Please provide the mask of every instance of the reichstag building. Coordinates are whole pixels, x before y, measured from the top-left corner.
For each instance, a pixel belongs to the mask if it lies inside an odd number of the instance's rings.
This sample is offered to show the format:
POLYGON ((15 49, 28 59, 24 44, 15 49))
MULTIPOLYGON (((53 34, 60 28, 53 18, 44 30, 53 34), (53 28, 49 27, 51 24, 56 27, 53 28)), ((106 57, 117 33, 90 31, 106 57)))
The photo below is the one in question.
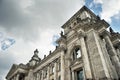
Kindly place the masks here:
POLYGON ((100 17, 95 15, 92 11, 85 6, 83 6, 80 10, 69 19, 62 27, 65 31, 60 33, 61 37, 55 42, 58 44, 53 52, 49 51, 49 55, 45 55, 43 59, 39 58, 38 54, 39 52, 37 49, 33 52, 34 54, 28 62, 29 63, 23 64, 13 64, 13 65, 6 76, 6 80, 120 80, 120 34, 117 32, 113 31, 113 30, 110 26, 104 19, 100 19, 100 17), (109 29, 109 30, 106 29, 110 28, 109 29))

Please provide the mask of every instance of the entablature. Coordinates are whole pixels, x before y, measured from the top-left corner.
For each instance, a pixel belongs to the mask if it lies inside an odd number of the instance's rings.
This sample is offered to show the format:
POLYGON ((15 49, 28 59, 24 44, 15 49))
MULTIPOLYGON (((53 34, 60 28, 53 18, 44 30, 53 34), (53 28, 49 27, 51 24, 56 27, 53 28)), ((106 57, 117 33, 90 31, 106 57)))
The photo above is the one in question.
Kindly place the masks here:
POLYGON ((28 70, 22 69, 23 68, 18 68, 16 69, 10 74, 5 78, 9 79, 15 76, 16 75, 21 73, 28 74, 28 70))
POLYGON ((120 34, 118 33, 113 33, 115 34, 111 34, 111 38, 110 38, 114 46, 116 47, 120 45, 120 34))

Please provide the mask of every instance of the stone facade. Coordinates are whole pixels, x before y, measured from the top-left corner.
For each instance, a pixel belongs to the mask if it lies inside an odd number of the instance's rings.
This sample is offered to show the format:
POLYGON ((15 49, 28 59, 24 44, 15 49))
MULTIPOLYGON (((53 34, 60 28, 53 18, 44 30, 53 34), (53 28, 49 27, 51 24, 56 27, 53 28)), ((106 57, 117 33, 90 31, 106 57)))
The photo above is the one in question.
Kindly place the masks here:
POLYGON ((64 35, 62 31, 61 33, 61 37, 55 42, 59 44, 53 52, 50 51, 48 56, 44 56, 44 59, 41 60, 38 56, 38 50, 35 50, 33 56, 30 61, 26 64, 20 64, 18 65, 14 64, 9 72, 6 77, 7 80, 111 80, 115 79, 116 80, 120 80, 120 34, 115 32, 110 27, 110 31, 105 30, 109 27, 109 25, 106 21, 102 20, 87 8, 88 7, 83 6, 80 10, 67 21, 62 27, 64 30, 64 35))

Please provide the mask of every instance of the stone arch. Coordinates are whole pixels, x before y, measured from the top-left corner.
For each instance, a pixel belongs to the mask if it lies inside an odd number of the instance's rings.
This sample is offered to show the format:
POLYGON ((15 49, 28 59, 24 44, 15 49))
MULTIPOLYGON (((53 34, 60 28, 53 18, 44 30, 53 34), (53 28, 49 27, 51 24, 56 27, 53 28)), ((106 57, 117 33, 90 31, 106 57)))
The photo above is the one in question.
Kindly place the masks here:
POLYGON ((81 47, 80 45, 75 45, 71 47, 69 53, 69 57, 72 61, 73 59, 73 51, 78 48, 79 48, 81 56, 82 56, 82 52, 81 47))

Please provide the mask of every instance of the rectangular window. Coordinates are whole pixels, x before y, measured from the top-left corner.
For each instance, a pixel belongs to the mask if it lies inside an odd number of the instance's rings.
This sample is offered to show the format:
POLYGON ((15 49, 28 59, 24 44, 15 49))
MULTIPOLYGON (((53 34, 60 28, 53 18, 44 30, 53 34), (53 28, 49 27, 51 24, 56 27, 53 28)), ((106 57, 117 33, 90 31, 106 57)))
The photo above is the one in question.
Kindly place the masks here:
POLYGON ((77 74, 77 80, 84 80, 83 70, 80 70, 76 72, 77 74))
POLYGON ((55 71, 55 67, 54 66, 50 67, 53 69, 51 69, 52 73, 51 73, 52 75, 55 71))
POLYGON ((59 61, 58 66, 58 71, 62 70, 61 69, 61 63, 59 61))
POLYGON ((59 75, 58 80, 61 80, 61 76, 60 77, 59 75))

